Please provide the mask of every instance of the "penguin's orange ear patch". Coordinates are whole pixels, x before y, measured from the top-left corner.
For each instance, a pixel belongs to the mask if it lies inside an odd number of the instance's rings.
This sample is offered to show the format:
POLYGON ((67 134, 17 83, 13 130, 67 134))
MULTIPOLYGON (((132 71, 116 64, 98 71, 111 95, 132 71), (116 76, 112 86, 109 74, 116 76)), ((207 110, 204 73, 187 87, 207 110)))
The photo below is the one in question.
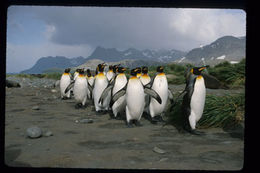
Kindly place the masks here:
POLYGON ((202 79, 203 78, 202 75, 200 75, 196 78, 198 79, 202 79))
POLYGON ((193 73, 193 68, 189 71, 192 73, 193 73))

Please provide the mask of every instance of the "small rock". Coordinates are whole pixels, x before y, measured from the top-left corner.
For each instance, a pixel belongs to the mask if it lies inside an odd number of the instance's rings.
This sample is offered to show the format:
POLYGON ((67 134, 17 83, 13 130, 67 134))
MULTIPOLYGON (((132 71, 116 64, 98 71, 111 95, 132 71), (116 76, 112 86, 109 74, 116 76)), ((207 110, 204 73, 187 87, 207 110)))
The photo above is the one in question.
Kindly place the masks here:
POLYGON ((49 130, 48 130, 42 135, 46 137, 53 136, 53 133, 49 130))
POLYGON ((39 106, 34 106, 33 105, 32 110, 39 110, 40 109, 39 106))
POLYGON ((54 89, 51 89, 51 91, 52 93, 56 93, 58 91, 54 89))
POLYGON ((93 119, 83 119, 79 120, 74 121, 77 123, 93 123, 93 119))
POLYGON ((26 130, 27 134, 28 137, 31 138, 38 138, 42 136, 42 131, 39 127, 35 126, 34 126, 32 127, 31 127, 26 130))
POLYGON ((157 147, 155 147, 154 146, 153 151, 157 153, 162 154, 166 153, 167 152, 157 147))
POLYGON ((163 158, 159 160, 159 162, 163 162, 168 160, 168 158, 163 158))

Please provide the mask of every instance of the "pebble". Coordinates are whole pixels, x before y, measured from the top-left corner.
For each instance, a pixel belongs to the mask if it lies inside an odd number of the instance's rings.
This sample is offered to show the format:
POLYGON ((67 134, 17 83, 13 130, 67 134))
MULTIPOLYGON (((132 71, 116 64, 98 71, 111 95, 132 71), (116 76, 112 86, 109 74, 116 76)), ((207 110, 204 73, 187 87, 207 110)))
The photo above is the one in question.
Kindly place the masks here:
POLYGON ((83 119, 79 120, 75 120, 76 123, 93 123, 94 122, 93 119, 83 119))
POLYGON ((46 137, 53 136, 53 133, 49 130, 48 130, 42 135, 46 137))
POLYGON ((157 153, 162 154, 166 153, 167 152, 163 150, 158 147, 154 147, 153 150, 153 151, 157 153))
POLYGON ((28 128, 26 131, 27 136, 30 138, 38 138, 42 136, 42 132, 41 128, 40 128, 36 126, 31 126, 33 127, 28 128))
POLYGON ((56 93, 58 91, 54 89, 51 89, 51 91, 52 93, 56 93))
POLYGON ((34 106, 33 105, 32 110, 39 110, 40 109, 39 106, 34 106))

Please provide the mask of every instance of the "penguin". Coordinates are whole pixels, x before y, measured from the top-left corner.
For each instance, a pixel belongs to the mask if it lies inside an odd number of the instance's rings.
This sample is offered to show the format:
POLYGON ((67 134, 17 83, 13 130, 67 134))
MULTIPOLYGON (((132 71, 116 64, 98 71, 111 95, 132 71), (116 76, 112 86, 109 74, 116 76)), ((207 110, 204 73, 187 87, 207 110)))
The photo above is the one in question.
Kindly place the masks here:
MULTIPOLYGON (((109 84, 108 86, 103 92, 100 98, 99 102, 103 103, 104 96, 105 97, 108 93, 108 91, 112 89, 112 95, 113 95, 126 86, 127 82, 127 78, 125 74, 124 73, 126 70, 126 68, 122 67, 116 67, 117 69, 118 74, 116 76, 113 82, 114 83, 109 84)), ((124 111, 125 111, 126 102, 125 99, 125 95, 121 97, 112 105, 112 110, 113 116, 110 117, 112 118, 121 119, 117 116, 119 112, 122 117, 124 111)))
POLYGON ((90 90, 88 94, 88 99, 91 100, 92 98, 92 93, 94 82, 94 78, 91 73, 89 68, 88 70, 87 68, 87 72, 86 70, 87 74, 86 76, 87 80, 89 89, 90 90))
POLYGON ((172 104, 173 102, 173 96, 171 92, 168 88, 168 83, 164 70, 163 66, 158 66, 157 69, 157 73, 155 77, 154 76, 153 81, 151 84, 151 88, 159 94, 162 100, 162 103, 160 104, 153 98, 150 99, 149 108, 149 113, 151 117, 151 122, 155 124, 156 123, 159 121, 164 121, 162 118, 162 114, 164 113, 167 103, 168 97, 171 101, 172 104))
POLYGON ((60 85, 61 99, 67 99, 71 97, 70 94, 70 92, 65 93, 65 89, 68 87, 71 82, 72 77, 70 73, 70 68, 67 68, 62 75, 60 81, 60 85))
MULTIPOLYGON (((147 66, 143 66, 142 69, 142 76, 141 74, 140 79, 143 85, 145 86, 149 84, 150 84, 151 80, 151 78, 148 74, 148 68, 147 66)), ((149 113, 149 107, 150 99, 149 95, 145 94, 145 105, 144 112, 149 113)))
POLYGON ((137 72, 140 70, 136 68, 137 69, 132 69, 130 73, 131 77, 130 77, 126 86, 113 95, 111 102, 112 105, 121 97, 125 95, 126 105, 125 109, 126 113, 126 122, 128 127, 133 127, 133 123, 137 126, 141 126, 140 120, 143 113, 144 108, 145 104, 145 93, 148 94, 154 98, 160 103, 161 103, 161 99, 159 95, 153 90, 149 88, 144 87, 140 80, 137 76, 137 72))
POLYGON ((136 77, 140 78, 142 74, 141 71, 142 70, 141 67, 136 67, 137 71, 137 73, 136 77))
POLYGON ((109 70, 106 75, 106 76, 109 82, 112 78, 114 78, 115 74, 113 70, 113 66, 111 65, 109 65, 109 70))
POLYGON ((151 82, 151 78, 148 74, 148 67, 147 66, 143 66, 142 69, 142 76, 141 74, 140 79, 142 83, 144 86, 150 83, 151 82))
POLYGON ((76 69, 76 70, 73 75, 73 80, 75 81, 78 75, 79 75, 79 71, 82 69, 76 69))
POLYGON ((201 67, 195 67, 190 70, 190 74, 189 78, 186 82, 185 92, 186 92, 183 98, 182 106, 183 124, 183 128, 192 134, 199 135, 203 134, 203 133, 196 130, 196 123, 199 121, 202 116, 205 104, 206 90, 204 79, 201 73, 208 66, 203 66, 201 67))
POLYGON ((73 89, 74 91, 74 97, 76 101, 77 104, 76 104, 75 108, 85 107, 86 106, 87 96, 89 94, 88 83, 86 78, 84 74, 84 70, 83 69, 79 69, 81 70, 78 70, 79 74, 76 79, 74 85, 73 89))
POLYGON ((104 73, 104 67, 107 65, 103 63, 104 64, 100 64, 97 66, 97 70, 98 74, 96 76, 93 89, 93 96, 95 108, 96 112, 101 113, 107 113, 105 112, 109 110, 109 105, 111 98, 111 91, 109 92, 108 93, 104 100, 103 104, 99 103, 99 101, 100 97, 104 90, 107 86, 109 83, 108 79, 107 78, 104 73))

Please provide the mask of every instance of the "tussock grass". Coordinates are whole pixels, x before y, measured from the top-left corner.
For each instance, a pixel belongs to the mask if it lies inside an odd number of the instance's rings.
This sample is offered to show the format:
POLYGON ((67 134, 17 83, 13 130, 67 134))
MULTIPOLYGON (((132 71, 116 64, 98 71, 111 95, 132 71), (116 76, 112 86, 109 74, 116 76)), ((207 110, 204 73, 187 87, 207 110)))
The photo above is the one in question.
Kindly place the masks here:
MULTIPOLYGON (((221 128, 229 127, 233 127, 240 123, 244 120, 245 98, 244 92, 239 94, 231 95, 218 96, 214 95, 206 95, 206 98, 204 110, 202 117, 199 121, 196 128, 222 127, 221 128)), ((168 120, 167 124, 171 124, 173 125, 178 129, 182 127, 183 120, 181 107, 182 105, 182 98, 178 100, 177 100, 176 104, 172 110, 169 106, 165 114, 168 119, 168 120)))

